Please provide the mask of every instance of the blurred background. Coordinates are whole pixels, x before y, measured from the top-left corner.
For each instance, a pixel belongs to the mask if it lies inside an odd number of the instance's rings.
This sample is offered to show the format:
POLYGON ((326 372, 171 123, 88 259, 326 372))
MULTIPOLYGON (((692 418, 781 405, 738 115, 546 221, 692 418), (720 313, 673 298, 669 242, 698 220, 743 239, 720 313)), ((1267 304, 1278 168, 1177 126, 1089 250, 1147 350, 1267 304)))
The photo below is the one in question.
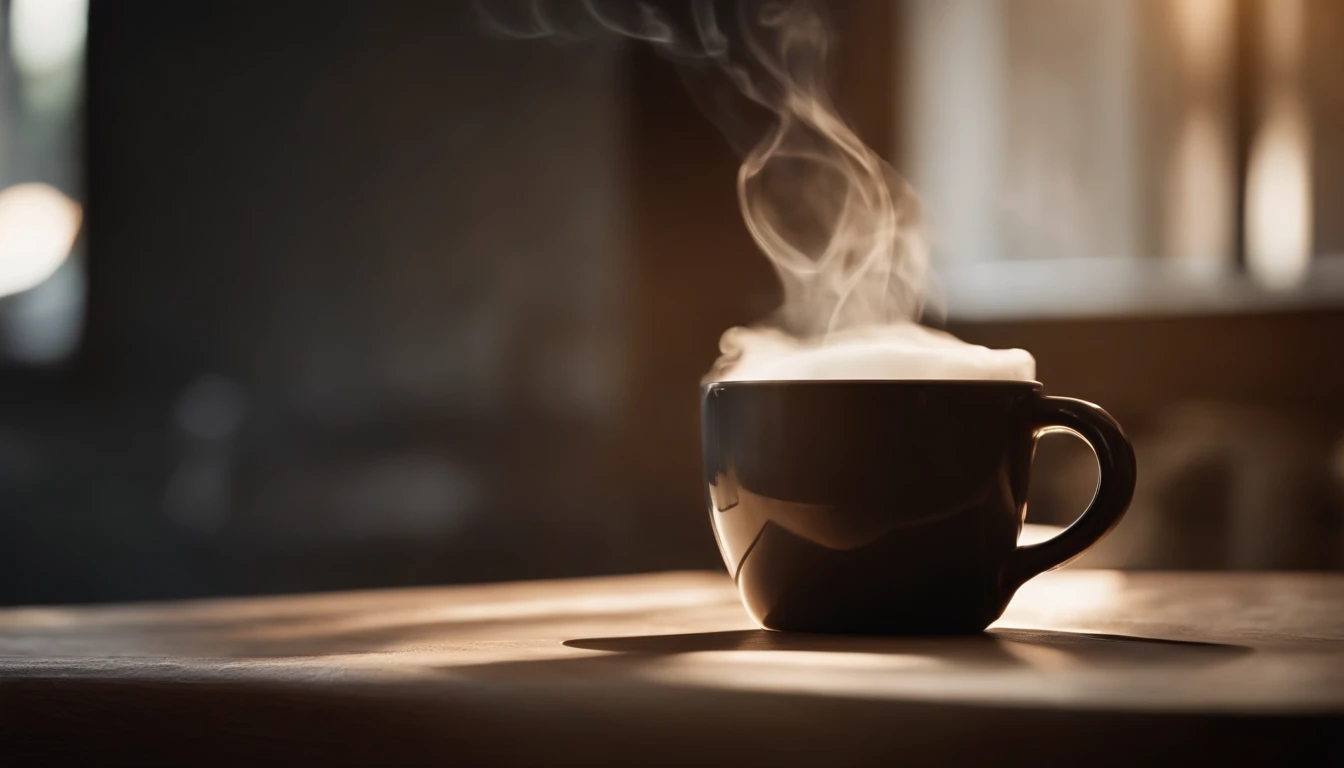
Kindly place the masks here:
MULTIPOLYGON (((738 159, 687 94, 675 66, 638 44, 505 40, 485 34, 471 4, 419 0, 0 0, 0 604, 102 601, 721 567, 703 508, 696 391, 724 328, 762 318, 780 299, 773 274, 741 224, 734 185, 738 159)), ((946 314, 932 320, 977 343, 1031 349, 1048 391, 1101 402, 1125 424, 1137 446, 1141 483, 1127 521, 1082 564, 1132 568, 1340 569, 1344 561, 1344 3, 1335 0, 910 0, 835 4, 834 97, 861 136, 909 176, 926 198, 946 314)), ((1028 521, 1064 525, 1086 505, 1096 478, 1090 453, 1067 438, 1049 436, 1038 453, 1028 521)))

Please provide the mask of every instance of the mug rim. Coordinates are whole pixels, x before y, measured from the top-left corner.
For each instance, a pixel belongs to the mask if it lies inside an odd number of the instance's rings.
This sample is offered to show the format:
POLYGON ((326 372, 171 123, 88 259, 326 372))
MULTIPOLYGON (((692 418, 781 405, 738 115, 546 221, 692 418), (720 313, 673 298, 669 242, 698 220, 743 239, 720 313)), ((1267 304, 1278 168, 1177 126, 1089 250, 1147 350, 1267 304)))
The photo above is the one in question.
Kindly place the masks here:
POLYGON ((1033 380, 977 379, 768 379, 764 380, 719 380, 702 383, 701 391, 733 387, 788 386, 817 386, 836 385, 851 386, 855 385, 870 386, 904 387, 925 386, 952 387, 1016 387, 1043 390, 1043 383, 1033 380))

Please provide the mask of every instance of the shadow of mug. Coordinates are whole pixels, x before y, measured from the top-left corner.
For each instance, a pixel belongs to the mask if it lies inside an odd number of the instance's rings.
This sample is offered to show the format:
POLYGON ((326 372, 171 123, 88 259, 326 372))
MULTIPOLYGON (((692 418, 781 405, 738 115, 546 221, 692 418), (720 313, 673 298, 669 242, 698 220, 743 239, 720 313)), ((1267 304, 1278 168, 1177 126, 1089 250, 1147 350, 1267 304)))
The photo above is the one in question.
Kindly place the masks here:
POLYGON ((766 655, 778 654, 781 662, 801 654, 871 654, 877 656, 919 657, 931 662, 954 664, 960 668, 997 669, 1016 667, 1053 668, 1077 664, 1092 667, 1169 665, 1185 669, 1221 663, 1253 652, 1248 646, 1087 632, 1040 629, 997 628, 984 633, 949 637, 921 636, 888 637, 739 630, 638 636, 581 638, 564 641, 566 647, 635 656, 668 656, 685 654, 749 652, 766 655))

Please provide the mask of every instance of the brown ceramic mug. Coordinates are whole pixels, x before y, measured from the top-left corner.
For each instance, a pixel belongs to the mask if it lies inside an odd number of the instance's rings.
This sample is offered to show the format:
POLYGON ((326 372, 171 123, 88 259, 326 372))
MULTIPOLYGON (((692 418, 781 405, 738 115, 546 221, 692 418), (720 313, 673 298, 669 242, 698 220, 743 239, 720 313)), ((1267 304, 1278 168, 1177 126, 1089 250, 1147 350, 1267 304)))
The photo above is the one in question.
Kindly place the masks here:
POLYGON ((1135 456, 1118 423, 1099 407, 1081 400, 1045 396, 1036 382, 934 381, 802 381, 710 383, 702 390, 702 433, 710 513, 721 552, 749 613, 763 628, 794 631, 905 634, 979 632, 1000 616, 1017 589, 1028 579, 1069 562, 1106 535, 1126 511, 1135 483, 1135 456), (1034 545, 1017 545, 1025 515, 1030 466, 1038 436, 1053 430, 1068 430, 1085 440, 1096 454, 1101 474, 1094 499, 1074 524, 1052 539, 1034 545))

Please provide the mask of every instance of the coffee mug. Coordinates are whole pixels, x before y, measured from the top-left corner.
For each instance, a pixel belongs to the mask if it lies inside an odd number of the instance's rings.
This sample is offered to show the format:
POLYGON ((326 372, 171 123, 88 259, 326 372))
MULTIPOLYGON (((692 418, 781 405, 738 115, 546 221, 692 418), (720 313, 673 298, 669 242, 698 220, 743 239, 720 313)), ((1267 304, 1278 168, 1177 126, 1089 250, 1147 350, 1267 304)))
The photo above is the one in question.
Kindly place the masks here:
POLYGON ((1028 579, 1071 561, 1107 534, 1125 513, 1133 493, 1136 469, 1132 448, 1116 421, 1098 406, 1080 400, 1043 395, 1039 382, 937 380, 933 381, 791 381, 710 383, 702 389, 702 434, 710 513, 720 551, 750 615, 762 628, 789 631, 899 634, 939 634, 981 631, 1000 616, 1018 588, 1028 579), (1092 503, 1073 524, 1054 538, 1033 545, 1017 545, 1025 514, 1031 461, 1038 437, 1056 429, 1071 432, 1085 440, 1096 454, 1100 478, 1092 503))

